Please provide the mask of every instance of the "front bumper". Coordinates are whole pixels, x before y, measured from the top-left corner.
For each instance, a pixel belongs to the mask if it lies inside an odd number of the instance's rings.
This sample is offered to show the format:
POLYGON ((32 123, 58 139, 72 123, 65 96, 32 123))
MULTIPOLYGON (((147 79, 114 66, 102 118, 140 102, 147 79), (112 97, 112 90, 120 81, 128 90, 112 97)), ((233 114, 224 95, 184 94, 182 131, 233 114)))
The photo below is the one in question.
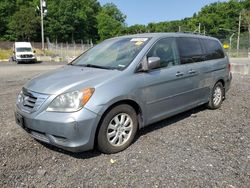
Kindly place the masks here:
POLYGON ((64 113, 48 112, 44 111, 34 117, 30 114, 23 112, 18 108, 16 107, 15 113, 16 121, 26 132, 36 139, 41 141, 72 152, 80 152, 88 150, 93 149, 94 145, 95 135, 96 130, 100 117, 96 114, 84 108, 78 112, 72 113, 64 113))
POLYGON ((33 58, 16 58, 16 61, 19 62, 36 62, 37 61, 36 57, 31 57, 33 58))

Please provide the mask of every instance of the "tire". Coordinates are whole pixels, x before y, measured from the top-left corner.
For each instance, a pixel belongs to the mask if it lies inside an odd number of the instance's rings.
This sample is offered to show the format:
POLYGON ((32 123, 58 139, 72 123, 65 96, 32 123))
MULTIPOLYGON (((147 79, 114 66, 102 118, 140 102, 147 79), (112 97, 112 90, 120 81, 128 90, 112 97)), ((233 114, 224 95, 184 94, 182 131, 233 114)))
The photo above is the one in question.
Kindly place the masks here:
POLYGON ((138 127, 138 122, 137 115, 135 111, 131 106, 125 104, 114 107, 110 110, 104 117, 101 123, 100 128, 98 132, 97 140, 98 148, 101 152, 109 154, 116 153, 121 151, 127 148, 132 142, 136 134, 138 127))
POLYGON ((212 90, 209 102, 207 103, 207 107, 211 109, 216 109, 220 108, 223 101, 224 95, 225 95, 225 91, 223 86, 221 82, 217 82, 213 88, 213 90, 212 90))

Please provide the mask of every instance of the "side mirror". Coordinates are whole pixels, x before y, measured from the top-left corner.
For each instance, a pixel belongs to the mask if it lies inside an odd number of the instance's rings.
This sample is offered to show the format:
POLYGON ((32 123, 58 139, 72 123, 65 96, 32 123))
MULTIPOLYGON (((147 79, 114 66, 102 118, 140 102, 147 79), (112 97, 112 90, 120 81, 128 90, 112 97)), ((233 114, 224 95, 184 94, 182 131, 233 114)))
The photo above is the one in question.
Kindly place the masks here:
POLYGON ((36 53, 36 50, 34 50, 33 53, 36 53))
POLYGON ((144 57, 144 59, 142 61, 140 65, 141 65, 138 71, 141 72, 146 72, 152 69, 159 68, 160 66, 160 58, 158 57, 150 57, 148 58, 144 57))
POLYGON ((160 58, 158 57, 149 57, 147 63, 148 61, 148 68, 149 70, 153 69, 161 67, 160 66, 160 58))

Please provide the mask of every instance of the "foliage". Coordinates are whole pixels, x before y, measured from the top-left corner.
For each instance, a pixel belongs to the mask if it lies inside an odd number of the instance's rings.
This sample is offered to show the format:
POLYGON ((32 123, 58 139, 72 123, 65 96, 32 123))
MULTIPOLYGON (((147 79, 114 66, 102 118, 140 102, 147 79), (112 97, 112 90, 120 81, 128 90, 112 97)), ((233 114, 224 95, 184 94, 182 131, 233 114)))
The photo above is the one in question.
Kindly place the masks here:
POLYGON ((250 33, 250 9, 245 9, 242 11, 243 15, 243 25, 245 25, 248 29, 250 33))
POLYGON ((124 30, 124 34, 131 34, 143 32, 176 32, 180 31, 185 32, 199 32, 199 23, 200 25, 200 32, 215 37, 219 38, 223 42, 228 42, 231 35, 238 32, 239 16, 241 12, 242 16, 241 32, 245 38, 241 40, 241 47, 246 48, 248 47, 248 43, 250 42, 250 0, 230 0, 226 2, 217 2, 204 6, 199 12, 195 13, 192 17, 174 21, 166 22, 154 23, 150 23, 147 25, 136 25, 128 27, 124 30), (249 35, 248 36, 247 31, 249 31, 249 35))
MULTIPOLYGON (((191 32, 198 31, 199 22, 201 24, 200 31, 219 38, 228 39, 233 32, 237 33, 239 18, 239 14, 242 13, 242 25, 241 30, 243 33, 248 31, 250 23, 250 0, 230 0, 226 2, 216 2, 203 7, 198 13, 194 13, 192 17, 174 21, 155 23, 150 23, 147 25, 141 25, 137 24, 129 27, 125 24, 126 17, 114 4, 110 3, 101 6, 98 0, 46 0, 48 12, 44 19, 45 37, 48 37, 51 41, 64 42, 86 42, 90 41, 97 42, 112 37, 125 34, 132 34, 148 32, 173 32, 184 31, 191 32)), ((40 3, 40 0, 0 0, 0 40, 24 40, 41 41, 40 30, 40 13, 37 7, 40 3)))
POLYGON ((4 0, 0 1, 0 39, 5 39, 7 38, 3 35, 7 35, 6 34, 8 28, 7 26, 10 20, 10 18, 12 14, 13 10, 17 9, 16 8, 15 4, 15 0, 4 0))
MULTIPOLYGON (((144 31, 151 32, 176 32, 180 31, 191 32, 198 32, 199 22, 201 25, 201 29, 200 27, 201 32, 210 35, 220 38, 225 38, 233 32, 229 30, 237 30, 238 24, 239 14, 247 3, 244 1, 245 4, 239 1, 234 0, 230 0, 227 2, 218 2, 207 5, 200 10, 199 12, 194 14, 193 17, 175 21, 155 23, 150 23, 146 26, 140 26, 144 31)), ((138 30, 142 30, 135 26, 131 26, 125 31, 129 31, 131 33, 137 33, 138 30)), ((246 1, 250 1, 250 0, 246 0, 246 1)))
POLYGON ((99 11, 101 7, 99 3, 95 0, 63 0, 65 1, 57 0, 52 1, 48 1, 48 13, 45 19, 45 31, 47 36, 53 41, 57 40, 60 41, 79 41, 81 40, 86 41, 90 39, 95 41, 98 39, 96 15, 99 11))
POLYGON ((102 40, 121 34, 123 29, 125 25, 125 22, 126 16, 123 14, 121 12, 114 4, 110 3, 108 3, 103 6, 101 10, 97 16, 97 18, 98 26, 97 24, 98 29, 98 33, 100 37, 101 41, 102 40))
MULTIPOLYGON (((99 40, 99 37, 97 29, 97 21, 96 16, 101 8, 100 3, 96 0, 48 0, 47 2, 46 0, 48 12, 44 19, 45 37, 49 37, 53 41, 64 42, 81 41, 85 42, 89 40, 93 40, 94 41, 99 40)), ((0 40, 24 40, 41 41, 40 32, 40 11, 36 8, 40 6, 40 0, 0 0, 0 40)))
POLYGON ((29 40, 34 40, 37 36, 37 30, 39 27, 39 18, 35 13, 32 8, 31 8, 23 6, 16 12, 15 12, 11 19, 11 20, 8 25, 9 30, 8 31, 8 32, 12 38, 13 39, 18 40, 16 39, 26 40, 31 41, 29 40))

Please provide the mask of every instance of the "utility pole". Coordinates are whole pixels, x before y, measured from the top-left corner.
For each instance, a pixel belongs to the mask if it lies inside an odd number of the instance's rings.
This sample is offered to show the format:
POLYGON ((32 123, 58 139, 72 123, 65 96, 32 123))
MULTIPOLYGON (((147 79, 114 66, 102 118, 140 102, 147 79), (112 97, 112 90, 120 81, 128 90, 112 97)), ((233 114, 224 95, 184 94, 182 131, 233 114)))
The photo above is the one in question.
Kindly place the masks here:
POLYGON ((235 34, 234 32, 230 37, 229 41, 230 40, 229 56, 231 56, 232 43, 232 39, 235 34))
POLYGON ((181 32, 181 26, 179 26, 179 32, 181 32))
POLYGON ((240 36, 241 22, 242 14, 240 11, 239 19, 238 32, 237 45, 237 58, 239 56, 239 52, 240 40, 240 36))
POLYGON ((45 16, 47 12, 46 8, 46 4, 45 0, 40 0, 40 8, 41 22, 41 36, 42 42, 41 40, 42 44, 42 50, 44 50, 44 25, 43 20, 44 22, 44 16, 45 16))
POLYGON ((44 50, 44 32, 43 17, 43 0, 40 0, 40 7, 41 21, 41 32, 42 46, 42 50, 44 50))
POLYGON ((198 30, 200 35, 201 31, 201 23, 199 23, 199 29, 198 30))
POLYGON ((248 25, 248 52, 247 57, 250 57, 250 22, 248 25))
POLYGON ((250 42, 250 23, 248 26, 249 38, 248 51, 248 58, 249 56, 250 52, 249 54, 250 42))

